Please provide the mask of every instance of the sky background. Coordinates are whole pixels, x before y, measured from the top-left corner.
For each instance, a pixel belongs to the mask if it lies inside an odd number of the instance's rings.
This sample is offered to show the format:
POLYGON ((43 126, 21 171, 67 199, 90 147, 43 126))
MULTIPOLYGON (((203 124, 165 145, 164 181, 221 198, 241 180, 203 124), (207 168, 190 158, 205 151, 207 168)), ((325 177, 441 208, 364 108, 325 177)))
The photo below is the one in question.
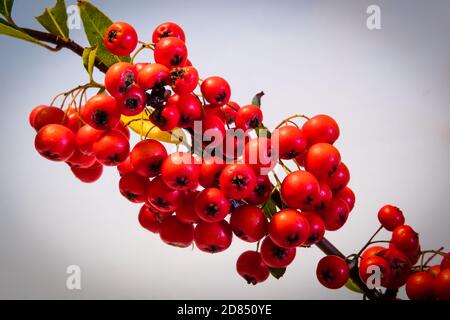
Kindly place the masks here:
MULTIPOLYGON (((249 103, 256 92, 264 90, 263 106, 266 126, 273 127, 284 118, 296 113, 311 115, 325 113, 334 117, 340 125, 342 135, 336 144, 351 172, 351 186, 356 194, 356 205, 346 225, 340 231, 327 233, 327 237, 345 254, 356 253, 378 227, 376 213, 383 204, 392 203, 403 209, 407 222, 419 232, 423 250, 450 245, 449 221, 450 131, 450 2, 446 1, 229 1, 131 1, 93 1, 115 21, 126 21, 135 26, 141 40, 149 41, 154 28, 161 22, 172 21, 179 23, 185 30, 190 59, 203 77, 221 75, 232 85, 232 99, 241 104, 249 103), (382 30, 366 29, 366 8, 372 4, 380 5, 382 30)), ((29 127, 28 114, 35 105, 49 103, 54 95, 88 81, 80 58, 69 51, 52 53, 32 44, 1 36, 0 82, 1 106, 0 146, 0 298, 79 299, 198 299, 358 299, 362 297, 345 289, 330 291, 319 284, 315 276, 316 263, 324 255, 316 247, 298 250, 296 259, 281 280, 271 279, 256 286, 249 286, 235 272, 235 262, 240 253, 256 246, 235 239, 231 248, 221 254, 210 255, 197 250, 173 248, 163 244, 158 237, 142 229, 137 222, 139 207, 128 202, 118 192, 118 175, 115 168, 106 169, 101 180, 94 184, 83 184, 74 178, 67 165, 45 161, 34 149, 34 130, 29 127), (78 264, 82 271, 82 290, 66 290, 66 267, 78 264)), ((33 18, 55 2, 16 0, 13 15, 18 25, 38 28, 33 18)), ((71 30, 71 37, 86 45, 83 30, 71 30)), ((140 55, 141 60, 153 61, 150 52, 140 55)), ((386 239, 390 236, 385 232, 380 238, 386 239)))

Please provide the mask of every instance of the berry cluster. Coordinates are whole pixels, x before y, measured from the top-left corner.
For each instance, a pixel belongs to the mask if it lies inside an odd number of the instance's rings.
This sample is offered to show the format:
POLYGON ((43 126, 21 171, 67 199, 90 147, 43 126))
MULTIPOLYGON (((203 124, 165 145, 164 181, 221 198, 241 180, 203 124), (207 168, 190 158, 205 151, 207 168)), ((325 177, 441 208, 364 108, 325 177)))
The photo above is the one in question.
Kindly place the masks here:
POLYGON ((439 250, 422 251, 420 246, 418 233, 410 226, 405 224, 405 219, 401 210, 397 207, 390 205, 385 205, 378 211, 378 218, 382 228, 392 233, 390 241, 371 241, 362 249, 366 249, 360 254, 359 269, 359 273, 361 278, 365 283, 371 275, 370 269, 375 267, 380 271, 381 279, 381 286, 388 288, 398 288, 406 284, 406 293, 411 300, 430 300, 435 299, 446 300, 450 299, 450 253, 446 254, 439 250), (442 261, 440 265, 429 267, 428 264, 435 256, 443 256, 442 261), (388 243, 388 248, 378 245, 367 247, 373 243, 381 243, 388 243), (434 255, 424 263, 424 258, 427 253, 431 253, 434 255), (420 261, 417 266, 413 266, 420 261))
MULTIPOLYGON (((111 65, 106 73, 103 85, 93 82, 64 93, 65 98, 73 96, 66 111, 54 106, 38 106, 30 113, 30 125, 36 129, 35 148, 42 156, 53 161, 65 161, 82 182, 94 182, 101 176, 104 166, 116 166, 120 175, 119 191, 128 201, 141 204, 138 219, 143 228, 157 234, 167 244, 184 248, 194 244, 201 252, 218 253, 230 247, 234 236, 246 242, 257 243, 256 250, 245 251, 237 259, 236 270, 249 284, 264 282, 272 271, 285 268, 294 261, 297 249, 310 247, 322 241, 326 231, 335 231, 343 227, 355 204, 355 195, 349 187, 350 173, 335 145, 340 133, 338 124, 331 116, 317 115, 311 118, 298 115, 285 119, 272 132, 266 131, 259 102, 262 94, 256 96, 253 103, 241 107, 231 100, 231 90, 227 80, 217 76, 201 79, 197 70, 188 59, 185 34, 181 27, 171 22, 162 23, 154 30, 151 43, 142 43, 137 51, 138 37, 133 27, 123 22, 116 22, 105 31, 104 45, 113 55, 126 56, 135 51, 130 62, 119 62, 111 65), (178 128, 191 135, 192 144, 183 152, 178 148, 171 154, 163 143, 147 136, 154 127, 167 133, 178 128), (145 135, 141 132, 141 141, 131 147, 129 123, 123 121, 127 116, 153 125, 145 135), (144 49, 153 50, 154 63, 134 63, 135 56, 144 49), (102 91, 87 100, 86 89, 98 86, 102 91), (280 179, 275 168, 283 168, 285 175, 280 179), (76 97, 81 92, 80 104, 76 106, 76 97), (300 126, 297 119, 305 119, 300 126), (198 86, 201 93, 194 93, 198 86)), ((409 297, 448 299, 450 275, 448 255, 435 279, 436 268, 425 271, 426 265, 421 263, 420 272, 411 274, 413 266, 424 253, 420 248, 417 233, 404 223, 404 218, 400 210, 389 205, 380 209, 379 220, 392 235, 389 248, 372 247, 357 256, 361 281, 368 282, 370 267, 377 266, 382 272, 382 287, 397 288, 405 284, 409 297)), ((350 278, 350 258, 328 255, 317 265, 317 277, 324 286, 335 289, 344 286, 350 278)))

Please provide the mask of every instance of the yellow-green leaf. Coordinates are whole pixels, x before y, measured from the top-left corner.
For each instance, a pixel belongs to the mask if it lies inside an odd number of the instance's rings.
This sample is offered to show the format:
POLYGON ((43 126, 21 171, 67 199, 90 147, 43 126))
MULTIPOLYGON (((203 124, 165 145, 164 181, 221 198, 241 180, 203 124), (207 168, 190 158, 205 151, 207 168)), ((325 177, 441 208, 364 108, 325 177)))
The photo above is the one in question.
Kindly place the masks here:
POLYGON ((84 28, 86 36, 91 46, 97 46, 97 56, 102 62, 108 66, 121 61, 130 62, 130 56, 119 57, 111 54, 104 45, 104 36, 107 29, 113 22, 102 12, 96 7, 87 1, 79 0, 78 4, 80 11, 81 20, 83 21, 84 28))
POLYGON ((277 208, 275 202, 271 199, 273 198, 269 198, 263 206, 262 209, 265 215, 268 219, 272 219, 272 217, 276 214, 277 210, 277 208))
POLYGON ((0 8, 0 14, 4 16, 7 19, 11 17, 12 5, 13 7, 14 0, 0 0, 1 1, 0 8))
POLYGON ((134 116, 126 116, 122 115, 121 119, 123 123, 128 125, 128 127, 141 136, 153 139, 163 142, 175 144, 179 144, 186 139, 185 135, 181 129, 176 129, 171 132, 162 131, 151 122, 145 112, 144 110, 141 114, 134 116))
POLYGON ((97 46, 95 46, 91 48, 85 48, 83 52, 82 57, 83 64, 85 68, 89 75, 90 81, 92 81, 93 80, 92 75, 96 57, 97 50, 97 46))
POLYGON ((39 41, 29 35, 18 28, 10 24, 5 20, 1 18, 0 19, 0 34, 16 38, 30 42, 40 45, 45 47, 46 46, 39 41))
POLYGON ((52 8, 45 8, 44 12, 39 16, 36 17, 37 21, 48 31, 52 34, 60 37, 64 39, 68 39, 69 35, 69 30, 67 24, 67 12, 66 5, 64 0, 57 0, 55 6, 52 8))
POLYGON ((355 282, 350 278, 349 278, 345 285, 346 288, 354 292, 359 293, 363 293, 363 292, 359 286, 355 284, 355 282))

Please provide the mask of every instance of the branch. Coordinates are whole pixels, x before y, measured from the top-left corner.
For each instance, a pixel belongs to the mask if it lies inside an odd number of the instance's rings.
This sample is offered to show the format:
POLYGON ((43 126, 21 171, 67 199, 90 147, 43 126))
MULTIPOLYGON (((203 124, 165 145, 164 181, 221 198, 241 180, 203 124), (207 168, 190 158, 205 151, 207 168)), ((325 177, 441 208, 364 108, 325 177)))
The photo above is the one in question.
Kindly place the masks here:
MULTIPOLYGON (((52 44, 56 46, 52 51, 57 51, 63 48, 67 48, 81 57, 83 54, 84 48, 71 39, 64 39, 49 33, 48 33, 26 28, 22 28, 23 31, 37 40, 52 44)), ((386 297, 378 291, 374 289, 369 289, 361 280, 359 276, 358 265, 358 261, 357 259, 350 264, 350 277, 353 281, 364 293, 369 299, 378 300, 385 298, 391 298, 396 296, 396 290, 387 290, 386 297)), ((345 259, 345 255, 340 252, 336 247, 325 238, 316 244, 319 249, 323 251, 327 255, 335 255, 345 259)), ((105 74, 109 67, 97 58, 96 58, 94 66, 99 70, 105 74)), ((282 208, 283 206, 280 194, 277 189, 272 195, 272 199, 279 208, 282 208)))
MULTIPOLYGON (((57 51, 63 48, 67 48, 81 57, 83 54, 84 48, 71 39, 64 39, 49 33, 39 31, 31 29, 26 28, 22 28, 21 30, 36 39, 44 42, 56 45, 53 51, 57 51)), ((97 58, 96 58, 94 66, 102 72, 104 73, 108 70, 108 66, 101 61, 97 58)))

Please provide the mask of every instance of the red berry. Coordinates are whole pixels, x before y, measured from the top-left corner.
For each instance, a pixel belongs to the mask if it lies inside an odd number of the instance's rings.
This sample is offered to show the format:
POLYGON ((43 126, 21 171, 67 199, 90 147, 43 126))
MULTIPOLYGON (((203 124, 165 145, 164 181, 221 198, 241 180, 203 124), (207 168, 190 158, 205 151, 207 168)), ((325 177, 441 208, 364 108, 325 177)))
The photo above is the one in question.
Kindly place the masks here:
POLYGON ((141 141, 136 144, 130 154, 132 166, 137 173, 145 177, 153 177, 159 174, 162 164, 164 160, 167 156, 167 152, 164 146, 159 141, 151 139, 147 139, 141 141))
POLYGON ((421 249, 420 245, 418 246, 416 250, 410 251, 400 250, 400 249, 396 247, 394 243, 390 242, 389 244, 389 248, 391 249, 395 249, 402 252, 408 258, 412 265, 416 264, 418 262, 421 255, 421 249))
POLYGON ((240 108, 236 114, 235 120, 236 128, 241 129, 245 131, 256 128, 262 123, 263 119, 263 115, 261 110, 258 106, 252 105, 247 105, 240 108))
POLYGON ((432 277, 436 277, 439 273, 441 270, 440 266, 438 265, 433 265, 435 266, 431 266, 428 271, 434 276, 432 277))
POLYGON ((319 183, 315 177, 310 173, 302 170, 298 170, 290 173, 286 176, 281 186, 281 196, 284 203, 289 207, 295 209, 307 210, 316 200, 319 196, 320 187, 319 183))
POLYGON ((294 159, 296 163, 300 166, 304 168, 305 167, 304 160, 305 162, 306 150, 305 152, 301 154, 294 159))
POLYGON ((144 204, 139 211, 138 220, 142 227, 148 230, 153 233, 158 234, 160 231, 161 226, 161 222, 157 217, 154 212, 151 208, 144 204))
POLYGON ((248 166, 244 164, 228 164, 223 170, 221 174, 219 179, 220 185, 222 189, 225 193, 227 197, 237 200, 243 199, 247 197, 251 194, 254 189, 256 185, 256 176, 253 170, 248 166))
POLYGON ((266 175, 272 170, 276 163, 278 157, 276 149, 271 147, 271 140, 263 137, 259 137, 249 141, 245 144, 244 153, 244 162, 248 165, 254 170, 257 175, 266 175))
POLYGON ((339 151, 335 147, 330 144, 324 143, 318 143, 310 147, 307 152, 305 158, 305 169, 314 175, 319 179, 323 179, 329 177, 336 171, 341 159, 339 151))
POLYGON ((368 248, 361 254, 361 258, 364 259, 368 258, 369 257, 377 255, 380 252, 386 249, 385 247, 379 246, 373 246, 368 248))
POLYGON ((186 46, 184 42, 178 38, 174 37, 166 37, 161 39, 156 43, 154 51, 154 56, 155 62, 163 65, 170 69, 181 66, 184 66, 187 58, 187 50, 186 46))
POLYGON ((260 208, 248 205, 241 205, 232 212, 230 220, 230 224, 235 235, 241 239, 248 242, 256 242, 260 240, 267 234, 268 230, 268 222, 266 217, 263 212, 260 208))
POLYGON ((327 143, 332 144, 338 139, 339 135, 339 128, 335 120, 329 116, 325 115, 317 115, 306 121, 302 128, 302 130, 310 146, 319 143, 327 143))
POLYGON ((450 269, 444 269, 446 270, 441 270, 434 280, 434 291, 436 295, 436 297, 440 300, 450 300, 450 269))
POLYGON ((71 166, 71 170, 74 175, 81 181, 85 183, 91 183, 96 181, 101 177, 103 170, 103 166, 100 162, 96 162, 88 168, 72 167, 71 166))
POLYGON ((179 111, 180 115, 180 119, 177 127, 183 128, 192 127, 195 120, 200 120, 202 115, 202 107, 201 103, 197 97, 192 94, 181 95, 183 96, 175 95, 170 97, 175 101, 179 111))
POLYGON ((243 132, 240 130, 235 130, 231 128, 226 130, 224 141, 223 140, 221 153, 225 159, 238 159, 243 155, 246 143, 250 140, 250 136, 249 136, 248 132, 243 132))
POLYGON ((161 240, 170 245, 182 248, 188 247, 192 244, 194 237, 194 228, 192 224, 187 224, 180 221, 174 216, 170 216, 163 220, 160 227, 160 232, 159 232, 161 240))
POLYGON ((199 193, 195 200, 195 210, 197 214, 203 221, 210 222, 217 222, 223 220, 227 216, 230 211, 230 203, 223 192, 223 191, 217 188, 206 188, 199 193))
POLYGON ((175 190, 170 188, 165 184, 160 176, 159 176, 150 181, 147 191, 147 204, 154 209, 159 212, 164 213, 171 212, 175 211, 178 207, 181 199, 181 194, 179 190, 175 190))
POLYGON ((282 268, 286 267, 291 264, 294 259, 296 255, 296 247, 290 248, 285 248, 277 246, 271 239, 270 237, 266 237, 262 242, 260 250, 262 259, 267 266, 274 268, 282 268))
POLYGON ((402 225, 395 228, 392 233, 392 237, 391 241, 395 246, 399 250, 403 252, 411 252, 416 250, 419 246, 419 238, 418 233, 413 230, 410 226, 406 225, 402 225))
POLYGON ((309 232, 307 238, 307 240, 301 245, 306 246, 311 246, 322 240, 324 236, 325 232, 325 226, 323 221, 319 215, 315 213, 311 212, 302 212, 302 216, 308 221, 309 228, 309 232))
POLYGON ((125 135, 118 131, 114 130, 109 130, 111 131, 106 131, 100 135, 97 141, 93 145, 93 150, 96 157, 98 161, 104 165, 109 166, 115 166, 126 160, 129 154, 130 145, 128 140, 125 135))
POLYGON ((77 109, 70 109, 66 111, 66 113, 65 117, 63 121, 63 125, 67 127, 73 131, 75 133, 77 133, 79 129, 83 126, 83 122, 80 120, 80 116, 77 109))
POLYGON ((112 54, 120 56, 126 56, 130 54, 136 47, 138 41, 138 37, 136 32, 134 28, 129 24, 124 22, 117 22, 109 26, 105 33, 104 40, 104 45, 112 54))
POLYGON ((320 188, 318 196, 315 200, 313 204, 313 209, 316 211, 322 211, 329 206, 333 197, 332 191, 331 190, 327 183, 321 182, 319 183, 320 187, 320 188))
POLYGON ((192 93, 197 86, 198 85, 199 77, 197 70, 191 66, 186 67, 176 68, 171 70, 171 85, 175 93, 181 95, 188 94, 192 93))
POLYGON ((390 270, 390 266, 388 262, 384 259, 375 255, 366 258, 361 261, 359 268, 359 275, 361 279, 366 284, 368 279, 372 275, 373 275, 375 267, 378 267, 380 272, 381 278, 380 284, 384 287, 388 283, 391 271, 390 270))
POLYGON ((45 158, 49 160, 56 161, 66 161, 71 157, 75 150, 76 145, 75 136, 71 130, 64 126, 57 124, 48 124, 39 130, 35 138, 35 147, 39 154, 45 158))
POLYGON ((130 201, 136 203, 141 203, 146 201, 147 197, 147 190, 149 182, 148 179, 133 172, 130 172, 121 177, 119 181, 119 189, 121 194, 130 201))
POLYGON ((71 157, 66 161, 70 166, 71 167, 83 168, 87 168, 93 165, 96 161, 96 157, 93 155, 88 155, 81 153, 77 147, 75 147, 75 149, 71 157))
POLYGON ((36 110, 33 121, 33 126, 36 131, 38 131, 43 127, 49 124, 63 124, 63 120, 65 116, 65 113, 59 108, 51 106, 44 106, 37 111, 36 110))
POLYGON ((191 154, 183 152, 175 152, 167 157, 163 162, 161 168, 161 173, 163 181, 167 184, 170 188, 180 190, 190 190, 195 189, 198 185, 198 179, 199 175, 200 167, 196 162, 195 158, 191 154))
POLYGON ((440 265, 440 268, 443 270, 450 268, 450 252, 448 252, 443 258, 440 265))
POLYGON ((336 193, 346 187, 350 179, 350 174, 348 169, 346 165, 342 162, 337 166, 337 167, 335 172, 330 175, 327 180, 327 183, 333 192, 334 193, 336 193))
POLYGON ((340 229, 346 222, 348 218, 349 212, 348 206, 346 202, 340 198, 333 198, 328 206, 324 210, 320 212, 320 214, 324 222, 326 230, 333 231, 340 229))
POLYGON ((180 26, 175 23, 171 22, 166 22, 157 26, 153 32, 152 37, 152 42, 155 43, 159 42, 162 38, 170 37, 174 37, 178 38, 183 41, 185 41, 185 35, 183 30, 180 26))
POLYGON ((115 128, 113 130, 119 131, 120 132, 128 139, 130 139, 130 131, 128 127, 124 125, 125 124, 121 121, 119 121, 115 128))
POLYGON ((401 210, 397 207, 388 204, 384 206, 379 210, 378 215, 378 219, 384 228, 389 231, 393 231, 395 228, 404 224, 405 220, 404 216, 401 210))
POLYGON ((229 85, 227 81, 220 77, 216 76, 212 76, 205 79, 201 84, 201 92, 206 101, 211 104, 221 106, 229 102, 231 94, 231 90, 229 85))
POLYGON ((221 107, 221 110, 224 115, 226 123, 231 124, 235 122, 235 119, 237 112, 240 108, 240 107, 237 103, 233 101, 229 101, 228 103, 221 107))
POLYGON ((204 159, 200 167, 199 182, 201 186, 205 188, 214 187, 219 187, 219 178, 222 171, 225 166, 225 164, 223 160, 219 158, 215 157, 209 157, 204 159))
POLYGON ((152 89, 154 87, 158 85, 166 85, 170 83, 170 70, 163 65, 156 63, 148 64, 143 67, 138 73, 137 78, 137 82, 140 87, 144 90, 152 89))
POLYGON ((436 296, 434 290, 434 278, 432 274, 425 271, 420 271, 422 272, 417 272, 411 275, 408 279, 406 283, 406 291, 407 295, 410 300, 435 300, 436 296))
POLYGON ((81 152, 87 155, 93 155, 94 153, 93 149, 93 145, 104 131, 102 130, 98 130, 86 124, 80 128, 76 134, 76 140, 77 146, 80 151, 81 152))
POLYGON ((29 122, 32 128, 33 127, 34 129, 34 121, 37 113, 41 110, 48 107, 49 106, 43 105, 39 105, 32 109, 32 110, 29 115, 29 122))
POLYGON ((241 276, 246 280, 248 284, 257 285, 255 284, 263 282, 269 277, 270 273, 267 265, 263 261, 259 252, 251 251, 246 251, 240 255, 237 261, 236 265, 237 273, 241 276))
POLYGON ((355 203, 355 196, 353 192, 349 187, 346 187, 334 195, 336 196, 334 197, 343 199, 347 204, 350 212, 353 210, 355 203))
POLYGON ((225 115, 223 111, 222 107, 218 107, 217 105, 206 104, 204 107, 204 118, 207 118, 211 116, 215 116, 219 118, 225 123, 225 115))
POLYGON ((122 97, 117 101, 121 114, 128 116, 132 116, 140 114, 144 109, 146 105, 146 95, 145 91, 141 89, 138 85, 132 85, 122 97))
POLYGON ((170 131, 174 129, 178 125, 180 118, 180 114, 178 108, 174 105, 167 105, 162 108, 157 108, 151 113, 150 120, 163 131, 170 131))
POLYGON ((121 163, 117 166, 118 171, 121 177, 122 176, 130 172, 134 172, 134 169, 131 162, 131 152, 126 159, 126 160, 121 163))
POLYGON ((187 192, 187 193, 180 196, 180 202, 178 207, 176 210, 176 216, 181 222, 188 223, 197 223, 201 220, 200 219, 193 205, 195 202, 196 198, 199 193, 199 191, 195 191, 191 192, 187 192))
POLYGON ((316 273, 318 279, 321 284, 327 288, 332 289, 336 289, 340 288, 345 285, 349 278, 349 268, 345 260, 337 256, 330 255, 325 257, 320 260, 317 266, 316 273))
POLYGON ((118 123, 120 119, 120 111, 115 98, 111 96, 104 94, 98 94, 89 99, 85 106, 82 107, 81 112, 81 116, 84 121, 91 126, 96 129, 101 130, 107 130, 115 128, 118 123))
POLYGON ((301 213, 296 210, 290 209, 284 209, 275 214, 272 218, 269 224, 269 235, 273 242, 280 247, 289 248, 296 247, 303 244, 308 238, 310 230, 308 221, 301 213))
POLYGON ((387 288, 399 288, 405 284, 411 272, 412 265, 407 256, 398 250, 389 248, 390 249, 385 249, 377 253, 377 257, 378 256, 384 259, 389 263, 391 275, 387 284, 386 285, 387 288))
POLYGON ((272 136, 272 141, 278 141, 279 151, 279 155, 280 159, 287 159, 287 160, 295 158, 303 153, 307 147, 307 143, 306 139, 303 134, 302 130, 297 127, 289 125, 285 125, 275 130, 272 136))
POLYGON ((131 86, 135 83, 137 76, 137 72, 134 65, 126 62, 118 62, 110 66, 105 76, 105 86, 108 92, 114 97, 119 98, 123 96, 131 86))
POLYGON ((267 175, 259 175, 256 179, 256 185, 255 187, 249 196, 245 198, 245 200, 248 204, 253 205, 260 205, 265 203, 269 198, 271 194, 273 188, 272 184, 267 175))
POLYGON ((134 66, 137 73, 138 73, 147 65, 151 63, 141 62, 140 63, 136 63, 134 66))
POLYGON ((225 250, 231 245, 232 239, 232 231, 230 225, 224 220, 220 221, 211 223, 203 221, 199 222, 195 228, 194 233, 194 240, 197 247, 202 251, 210 253, 217 253, 225 250))
POLYGON ((211 115, 207 117, 202 121, 201 131, 201 135, 197 126, 194 126, 194 131, 196 136, 202 138, 202 143, 205 148, 209 146, 208 150, 216 148, 221 145, 224 138, 226 134, 225 124, 220 118, 216 116, 211 115))

